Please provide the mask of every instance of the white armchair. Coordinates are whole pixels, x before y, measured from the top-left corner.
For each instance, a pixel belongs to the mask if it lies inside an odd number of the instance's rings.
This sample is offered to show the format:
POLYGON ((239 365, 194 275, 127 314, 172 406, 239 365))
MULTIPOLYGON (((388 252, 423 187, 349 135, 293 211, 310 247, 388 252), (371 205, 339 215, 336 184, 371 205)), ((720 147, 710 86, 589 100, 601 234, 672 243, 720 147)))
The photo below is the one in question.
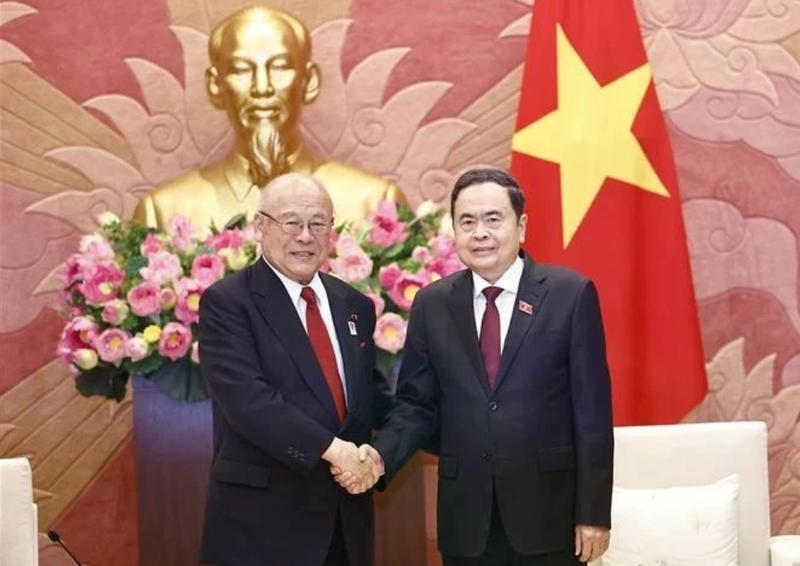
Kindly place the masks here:
POLYGON ((32 471, 28 460, 24 458, 15 458, 11 459, 0 459, 0 566, 38 566, 38 545, 37 508, 33 502, 32 471))
MULTIPOLYGON (((738 540, 739 566, 800 566, 800 537, 787 536, 770 538, 769 489, 767 462, 767 429, 763 422, 726 422, 715 423, 615 428, 615 459, 614 486, 632 489, 658 488, 712 484, 732 474, 739 475, 738 540)), ((602 566, 602 559, 594 564, 602 566)), ((675 541, 676 546, 680 547, 680 541, 675 541)))

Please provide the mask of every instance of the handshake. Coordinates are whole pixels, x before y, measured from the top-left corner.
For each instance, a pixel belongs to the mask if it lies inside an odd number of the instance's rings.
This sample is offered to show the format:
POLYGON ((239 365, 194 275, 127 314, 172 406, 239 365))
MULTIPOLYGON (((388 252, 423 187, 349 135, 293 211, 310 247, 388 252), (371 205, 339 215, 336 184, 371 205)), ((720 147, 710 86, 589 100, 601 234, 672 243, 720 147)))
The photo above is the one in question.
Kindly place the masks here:
POLYGON ((323 459, 331 464, 331 473, 339 485, 351 494, 361 494, 373 487, 384 471, 383 461, 379 453, 371 446, 363 443, 360 447, 351 442, 343 441, 337 437, 322 455, 323 459))

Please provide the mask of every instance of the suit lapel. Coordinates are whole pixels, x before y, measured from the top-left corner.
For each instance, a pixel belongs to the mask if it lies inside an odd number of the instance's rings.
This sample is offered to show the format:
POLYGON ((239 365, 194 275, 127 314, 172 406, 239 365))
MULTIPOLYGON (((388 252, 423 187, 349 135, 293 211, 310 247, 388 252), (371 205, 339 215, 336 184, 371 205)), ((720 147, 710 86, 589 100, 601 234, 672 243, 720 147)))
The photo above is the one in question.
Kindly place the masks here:
POLYGON ((511 365, 515 356, 525 337, 534 322, 547 295, 547 287, 540 282, 544 279, 544 274, 534 261, 526 256, 523 272, 518 291, 513 308, 509 329, 504 344, 495 390, 499 388, 511 365), (532 307, 532 313, 525 312, 521 307, 522 302, 526 303, 532 307))
MULTIPOLYGON (((347 390, 348 410, 348 415, 354 410, 357 397, 357 382, 360 370, 358 343, 358 338, 350 333, 349 324, 351 317, 356 312, 351 307, 344 291, 340 286, 331 284, 327 275, 321 274, 322 281, 327 291, 335 329, 342 358, 345 375, 345 382, 347 390)), ((357 320, 352 321, 357 324, 357 320)))
POLYGON ((473 375, 478 379, 480 387, 484 390, 487 396, 491 393, 480 353, 480 348, 475 324, 472 272, 466 269, 453 285, 448 301, 448 307, 453 320, 456 333, 473 368, 473 375))
POLYGON ((322 372, 305 330, 299 318, 297 311, 281 281, 264 261, 260 259, 252 268, 250 290, 255 295, 254 301, 262 317, 289 354, 298 369, 301 376, 324 407, 338 420, 335 406, 329 388, 324 380, 322 372))

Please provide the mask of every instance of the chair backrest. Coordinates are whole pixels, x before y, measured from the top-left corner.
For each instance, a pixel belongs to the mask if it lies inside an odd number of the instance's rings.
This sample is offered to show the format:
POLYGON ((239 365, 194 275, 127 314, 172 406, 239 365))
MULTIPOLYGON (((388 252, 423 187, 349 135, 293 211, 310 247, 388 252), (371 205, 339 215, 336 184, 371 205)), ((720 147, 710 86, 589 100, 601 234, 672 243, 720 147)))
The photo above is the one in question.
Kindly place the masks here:
POLYGON ((0 459, 0 550, 0 566, 38 566, 38 544, 36 507, 33 502, 32 473, 28 460, 24 458, 0 459))
POLYGON ((614 482, 618 487, 643 488, 700 485, 713 483, 733 473, 738 473, 740 480, 739 517, 739 565, 744 566, 769 566, 769 542, 770 532, 767 430, 764 422, 725 422, 719 423, 688 424, 615 428, 615 451, 614 482))

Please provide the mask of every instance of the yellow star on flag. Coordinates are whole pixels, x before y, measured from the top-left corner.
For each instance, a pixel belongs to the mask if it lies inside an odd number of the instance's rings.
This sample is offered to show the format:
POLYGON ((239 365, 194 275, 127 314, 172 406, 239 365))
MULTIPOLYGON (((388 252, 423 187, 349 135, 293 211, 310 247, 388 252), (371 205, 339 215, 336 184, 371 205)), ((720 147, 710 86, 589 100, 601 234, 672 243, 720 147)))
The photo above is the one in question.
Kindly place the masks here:
POLYGON ((606 178, 612 178, 668 198, 669 194, 632 131, 634 121, 651 80, 650 64, 645 64, 604 86, 600 85, 567 38, 562 27, 557 25, 557 76, 558 108, 515 133, 512 142, 512 150, 560 164, 563 247, 566 249, 598 194, 606 178))

